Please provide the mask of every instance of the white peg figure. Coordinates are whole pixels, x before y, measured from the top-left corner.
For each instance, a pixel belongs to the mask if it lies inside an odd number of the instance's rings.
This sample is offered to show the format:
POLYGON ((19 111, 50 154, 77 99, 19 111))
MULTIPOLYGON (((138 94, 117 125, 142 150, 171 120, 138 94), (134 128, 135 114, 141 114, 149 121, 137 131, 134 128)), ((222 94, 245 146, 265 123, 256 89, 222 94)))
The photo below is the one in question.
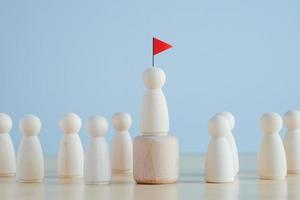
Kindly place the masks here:
POLYGON ((81 140, 78 133, 81 127, 81 120, 79 116, 73 113, 68 113, 61 119, 60 124, 61 129, 64 134, 59 147, 58 158, 58 176, 61 178, 77 178, 83 176, 84 158, 83 148, 82 145, 81 140))
POLYGON ((282 127, 282 120, 279 114, 272 112, 266 113, 262 116, 261 121, 261 126, 264 133, 263 140, 261 144, 260 149, 258 153, 257 164, 257 168, 258 174, 261 179, 281 179, 285 177, 287 173, 286 157, 283 143, 279 133, 282 127))
POLYGON ((238 174, 239 170, 239 160, 238 151, 234 136, 233 137, 233 132, 232 132, 235 126, 235 119, 232 113, 228 112, 224 111, 226 112, 217 113, 221 115, 222 115, 229 121, 230 129, 230 134, 227 134, 226 137, 227 138, 232 151, 233 157, 233 163, 234 167, 235 175, 238 174))
POLYGON ((128 113, 122 112, 115 114, 112 119, 112 124, 115 130, 115 134, 112 143, 112 166, 113 172, 118 173, 132 173, 133 163, 133 157, 132 159, 133 153, 132 140, 129 131, 132 121, 131 117, 128 113))
POLYGON ((0 113, 0 176, 14 176, 16 172, 16 161, 14 147, 10 136, 9 133, 12 127, 12 122, 11 117, 7 115, 8 114, 0 113))
POLYGON ((167 135, 169 131, 169 120, 168 109, 166 101, 165 96, 162 90, 163 85, 165 84, 166 78, 165 74, 163 70, 157 67, 150 67, 145 70, 143 74, 143 79, 146 90, 142 103, 141 112, 140 128, 143 135, 167 135))
POLYGON ((41 127, 41 122, 39 118, 33 115, 26 115, 20 122, 20 129, 23 134, 23 137, 20 144, 18 153, 17 162, 17 166, 16 177, 19 182, 41 182, 44 177, 44 164, 43 153, 41 145, 39 140, 37 136, 40 131, 41 127))
POLYGON ((209 120, 208 128, 211 136, 211 140, 209 144, 208 149, 206 156, 205 169, 205 176, 206 182, 216 183, 233 182, 235 174, 234 169, 232 151, 229 143, 227 138, 226 138, 229 133, 230 135, 230 125, 228 120, 224 116, 220 115, 217 115, 209 120))
POLYGON ((286 154, 287 164, 287 169, 288 173, 293 174, 299 174, 300 172, 300 111, 296 110, 290 110, 285 114, 284 118, 284 122, 287 129, 287 131, 284 140, 284 145, 286 154))
POLYGON ((134 178, 137 183, 148 184, 161 184, 174 183, 178 179, 179 173, 179 144, 178 139, 174 136, 168 135, 169 131, 169 120, 168 109, 165 97, 162 88, 165 82, 166 78, 164 71, 157 67, 151 67, 144 70, 143 79, 146 90, 142 103, 140 125, 141 136, 137 136, 134 140, 133 145, 133 172, 134 178))
POLYGON ((111 180, 111 168, 109 150, 108 144, 106 140, 105 135, 108 129, 108 123, 105 117, 98 116, 92 116, 87 122, 86 126, 90 136, 89 142, 86 153, 85 159, 84 172, 84 176, 86 184, 108 184, 111 180))

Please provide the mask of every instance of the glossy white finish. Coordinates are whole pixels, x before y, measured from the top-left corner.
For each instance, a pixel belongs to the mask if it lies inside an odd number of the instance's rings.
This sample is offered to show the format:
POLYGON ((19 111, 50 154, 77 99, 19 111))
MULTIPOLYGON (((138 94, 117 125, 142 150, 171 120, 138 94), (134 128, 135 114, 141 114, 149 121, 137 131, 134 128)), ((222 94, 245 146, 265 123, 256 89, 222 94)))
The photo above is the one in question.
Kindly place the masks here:
POLYGON ((205 178, 206 182, 218 183, 229 182, 233 182, 235 174, 234 167, 232 150, 228 141, 227 136, 230 132, 230 128, 229 121, 223 115, 217 115, 210 119, 208 124, 209 130, 211 136, 211 140, 209 144, 208 149, 206 156, 205 169, 205 178))
POLYGON ((33 115, 28 115, 20 121, 20 129, 23 134, 23 137, 20 144, 19 149, 17 161, 17 166, 16 177, 19 182, 41 182, 44 177, 44 166, 43 153, 41 145, 37 136, 41 128, 41 122, 39 118, 33 115))
POLYGON ((264 133, 263 140, 261 144, 260 149, 257 156, 257 172, 260 178, 265 179, 282 179, 286 177, 287 171, 287 165, 285 151, 279 132, 282 127, 282 120, 279 114, 275 113, 265 113, 261 119, 261 126, 264 133))

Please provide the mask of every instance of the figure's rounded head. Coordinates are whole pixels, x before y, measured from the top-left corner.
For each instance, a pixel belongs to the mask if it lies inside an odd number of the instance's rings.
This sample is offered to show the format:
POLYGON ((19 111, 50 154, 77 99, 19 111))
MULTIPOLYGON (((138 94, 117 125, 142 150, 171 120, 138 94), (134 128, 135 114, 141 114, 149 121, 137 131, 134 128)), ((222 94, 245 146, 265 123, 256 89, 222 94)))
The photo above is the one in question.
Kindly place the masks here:
POLYGON ((64 115, 60 122, 60 127, 65 134, 78 133, 81 127, 81 120, 79 116, 77 114, 73 113, 69 113, 65 115, 64 115))
POLYGON ((278 133, 282 127, 283 122, 282 121, 281 116, 277 113, 273 112, 269 112, 262 115, 261 120, 261 126, 263 130, 264 133, 269 134, 278 133))
POLYGON ((129 114, 125 112, 121 112, 114 114, 114 115, 112 119, 112 123, 114 128, 118 131, 128 131, 130 129, 132 122, 132 120, 130 114, 129 114))
POLYGON ((163 70, 157 67, 150 67, 145 70, 143 74, 144 85, 149 89, 157 89, 162 88, 166 80, 166 78, 165 74, 163 70))
POLYGON ((210 119, 208 123, 208 128, 211 136, 214 137, 222 137, 226 136, 226 134, 230 131, 230 127, 229 122, 224 116, 220 115, 216 115, 210 119))
POLYGON ((292 130, 300 129, 300 111, 296 110, 291 110, 287 112, 284 117, 284 123, 287 129, 292 130))
POLYGON ((41 122, 39 118, 37 116, 33 115, 27 115, 21 120, 19 125, 20 129, 23 134, 23 135, 28 136, 34 136, 38 134, 40 132, 41 128, 41 122))
POLYGON ((12 127, 12 121, 9 115, 8 115, 4 113, 0 113, 0 133, 9 133, 12 127))
POLYGON ((108 129, 108 122, 106 118, 101 116, 93 116, 89 118, 86 124, 86 127, 90 135, 90 136, 95 137, 100 136, 104 136, 108 129))
POLYGON ((235 126, 235 119, 232 113, 230 112, 225 111, 217 114, 222 115, 228 120, 230 127, 230 129, 233 130, 235 126))

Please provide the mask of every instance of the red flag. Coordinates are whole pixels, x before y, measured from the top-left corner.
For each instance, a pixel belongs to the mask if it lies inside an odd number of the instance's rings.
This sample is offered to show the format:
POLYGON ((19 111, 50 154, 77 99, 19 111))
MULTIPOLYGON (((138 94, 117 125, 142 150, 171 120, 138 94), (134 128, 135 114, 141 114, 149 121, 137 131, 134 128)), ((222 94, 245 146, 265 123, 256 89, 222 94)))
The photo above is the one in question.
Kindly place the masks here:
POLYGON ((153 37, 153 56, 172 47, 171 45, 162 41, 158 39, 153 37))

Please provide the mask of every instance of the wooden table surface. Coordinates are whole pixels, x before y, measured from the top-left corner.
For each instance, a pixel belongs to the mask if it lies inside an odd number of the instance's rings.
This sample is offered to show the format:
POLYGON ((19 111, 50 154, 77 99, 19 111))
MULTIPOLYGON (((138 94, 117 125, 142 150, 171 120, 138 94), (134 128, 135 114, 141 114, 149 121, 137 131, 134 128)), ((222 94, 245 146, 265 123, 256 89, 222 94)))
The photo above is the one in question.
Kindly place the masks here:
POLYGON ((259 180, 255 172, 256 160, 255 155, 240 155, 240 172, 239 177, 234 183, 220 184, 205 184, 203 174, 204 160, 203 156, 194 154, 195 155, 182 155, 181 160, 180 179, 176 184, 162 185, 139 185, 135 184, 131 176, 121 175, 113 175, 112 183, 108 185, 85 185, 82 179, 70 180, 62 180, 57 178, 56 173, 56 159, 53 157, 45 157, 46 171, 46 176, 43 183, 17 183, 14 178, 0 178, 0 200, 12 199, 21 200, 26 199, 30 200, 41 199, 59 199, 68 200, 91 199, 104 200, 108 199, 125 200, 139 199, 148 200, 173 200, 182 199, 187 200, 198 199, 218 199, 222 200, 247 199, 266 199, 279 200, 291 199, 300 200, 300 175, 290 175, 284 180, 259 180))

